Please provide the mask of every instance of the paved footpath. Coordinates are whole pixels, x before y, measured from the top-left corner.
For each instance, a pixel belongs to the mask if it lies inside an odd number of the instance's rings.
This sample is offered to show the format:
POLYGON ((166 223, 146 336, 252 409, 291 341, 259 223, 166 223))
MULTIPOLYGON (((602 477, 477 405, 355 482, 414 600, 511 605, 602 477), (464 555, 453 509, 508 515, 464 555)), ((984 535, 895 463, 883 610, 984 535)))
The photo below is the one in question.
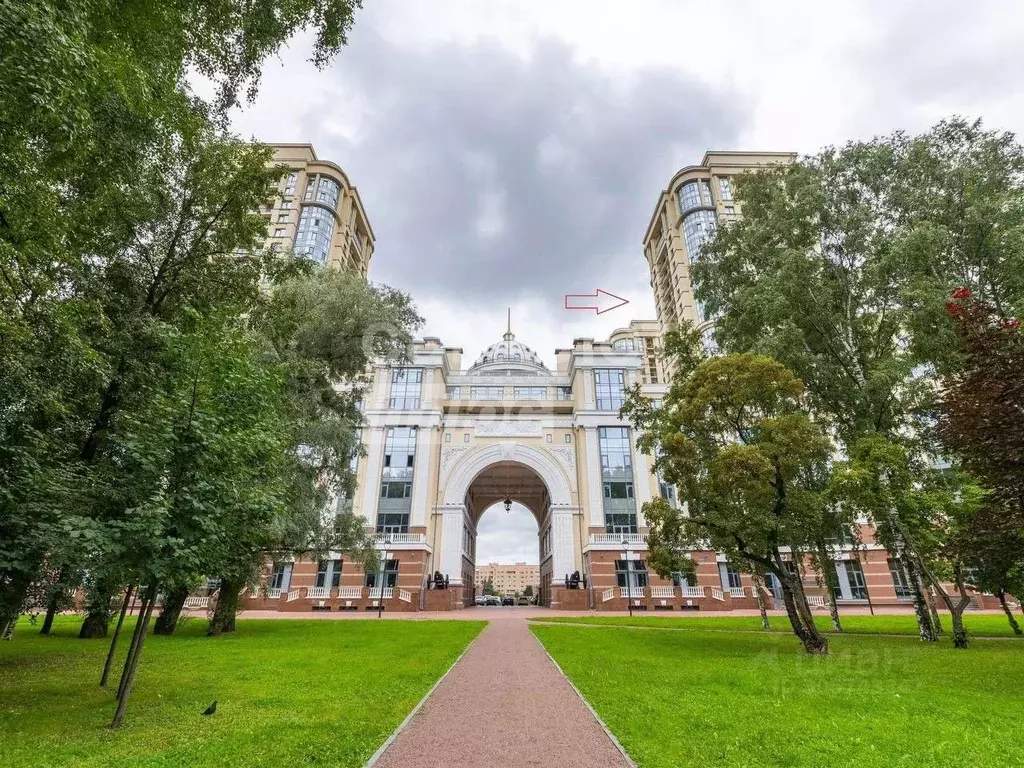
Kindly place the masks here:
POLYGON ((524 766, 548 766, 560 768, 628 768, 629 763, 529 630, 524 617, 493 619, 374 765, 375 768, 509 768, 524 766))

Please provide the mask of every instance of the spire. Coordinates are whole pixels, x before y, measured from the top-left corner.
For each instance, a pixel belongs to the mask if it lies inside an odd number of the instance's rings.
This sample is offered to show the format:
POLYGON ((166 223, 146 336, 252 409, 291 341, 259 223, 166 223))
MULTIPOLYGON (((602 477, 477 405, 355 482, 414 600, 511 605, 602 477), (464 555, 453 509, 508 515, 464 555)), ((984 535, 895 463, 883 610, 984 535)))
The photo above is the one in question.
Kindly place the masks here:
POLYGON ((511 331, 511 308, 509 307, 507 311, 507 329, 504 338, 507 341, 513 339, 514 337, 511 331))

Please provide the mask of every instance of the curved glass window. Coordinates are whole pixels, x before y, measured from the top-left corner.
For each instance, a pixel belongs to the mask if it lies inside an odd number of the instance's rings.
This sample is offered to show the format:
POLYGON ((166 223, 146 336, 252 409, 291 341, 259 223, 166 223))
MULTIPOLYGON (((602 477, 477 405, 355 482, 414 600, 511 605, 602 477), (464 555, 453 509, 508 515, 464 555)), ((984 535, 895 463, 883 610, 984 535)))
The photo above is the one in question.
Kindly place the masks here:
POLYGON ((712 201, 710 184, 705 180, 697 180, 684 183, 679 189, 678 196, 680 211, 684 213, 699 207, 713 205, 712 201))
POLYGON ((294 253, 310 259, 320 264, 327 264, 334 228, 333 215, 328 211, 317 206, 303 206, 294 243, 294 253))
POLYGON ((325 176, 320 176, 316 197, 316 201, 335 209, 339 198, 340 186, 335 180, 325 176))
POLYGON ((699 210, 685 216, 683 223, 683 232, 690 262, 696 262, 700 257, 701 249, 713 236, 717 228, 715 212, 708 210, 699 210))

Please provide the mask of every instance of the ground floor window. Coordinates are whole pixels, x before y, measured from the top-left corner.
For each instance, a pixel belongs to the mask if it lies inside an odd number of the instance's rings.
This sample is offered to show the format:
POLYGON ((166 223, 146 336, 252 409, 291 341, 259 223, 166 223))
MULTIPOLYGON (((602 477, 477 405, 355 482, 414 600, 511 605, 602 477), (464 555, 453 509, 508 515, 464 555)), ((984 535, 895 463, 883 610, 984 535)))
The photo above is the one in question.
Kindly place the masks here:
MULTIPOLYGON (((398 569, 398 560, 387 560, 384 567, 383 582, 383 587, 395 587, 397 583, 398 569)), ((365 586, 372 588, 377 586, 377 581, 381 574, 379 568, 366 574, 365 586)))
POLYGON ((622 587, 630 586, 633 587, 646 587, 648 583, 646 564, 644 560, 616 560, 615 563, 617 586, 622 587))
POLYGON ((913 599, 913 591, 910 582, 909 575, 904 564, 896 559, 890 558, 887 561, 897 598, 902 599, 913 599))
POLYGON ((342 569, 342 562, 339 558, 329 560, 320 560, 318 564, 318 568, 315 582, 315 586, 319 588, 326 587, 338 587, 340 584, 340 580, 342 569))
POLYGON ((690 586, 688 576, 682 572, 677 571, 671 573, 672 582, 674 587, 686 587, 690 586))
POLYGON ((836 563, 838 582, 834 588, 834 595, 837 600, 842 599, 866 600, 868 596, 865 577, 860 562, 856 560, 846 560, 836 563))
POLYGON ((742 581, 740 573, 733 568, 728 562, 719 563, 720 576, 723 589, 742 588, 742 581))
POLYGON ((765 574, 764 581, 766 587, 776 599, 782 599, 783 595, 781 583, 776 575, 770 572, 765 574))
POLYGON ((292 568, 292 563, 288 562, 275 562, 268 583, 268 587, 272 589, 280 589, 284 591, 288 590, 290 585, 290 579, 292 568))

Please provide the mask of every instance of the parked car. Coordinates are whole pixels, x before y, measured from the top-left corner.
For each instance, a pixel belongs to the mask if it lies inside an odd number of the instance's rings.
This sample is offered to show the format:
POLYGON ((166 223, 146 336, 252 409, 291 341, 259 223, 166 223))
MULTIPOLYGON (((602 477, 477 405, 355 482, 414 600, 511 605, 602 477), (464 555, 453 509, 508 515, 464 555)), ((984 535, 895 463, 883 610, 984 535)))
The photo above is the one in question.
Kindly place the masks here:
POLYGON ((486 605, 486 596, 480 595, 475 597, 475 604, 479 606, 486 605))
POLYGON ((502 606, 515 606, 515 598, 510 596, 503 597, 501 602, 502 606))
POLYGON ((527 606, 531 604, 531 598, 525 595, 518 598, 517 604, 521 606, 527 605, 527 606))
POLYGON ((500 601, 498 597, 494 595, 486 596, 486 606, 496 606, 500 605, 500 601))

